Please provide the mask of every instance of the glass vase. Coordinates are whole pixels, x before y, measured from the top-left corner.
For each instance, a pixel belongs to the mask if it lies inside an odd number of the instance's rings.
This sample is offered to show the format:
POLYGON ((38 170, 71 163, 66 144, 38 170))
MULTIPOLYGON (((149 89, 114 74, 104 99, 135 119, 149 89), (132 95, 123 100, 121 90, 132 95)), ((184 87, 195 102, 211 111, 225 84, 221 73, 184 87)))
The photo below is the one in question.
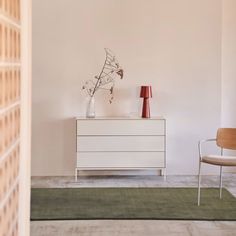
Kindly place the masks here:
POLYGON ((89 97, 87 105, 86 116, 88 118, 95 118, 95 100, 94 96, 90 97, 89 97))

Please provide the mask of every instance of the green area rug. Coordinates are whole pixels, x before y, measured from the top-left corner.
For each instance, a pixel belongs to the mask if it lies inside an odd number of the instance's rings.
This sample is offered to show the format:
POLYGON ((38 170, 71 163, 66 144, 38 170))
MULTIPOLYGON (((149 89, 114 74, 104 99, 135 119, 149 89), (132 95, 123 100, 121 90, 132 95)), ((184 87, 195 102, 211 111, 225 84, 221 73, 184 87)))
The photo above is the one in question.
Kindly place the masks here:
POLYGON ((31 220, 64 220, 87 219, 91 220, 96 219, 156 219, 161 220, 165 219, 172 220, 236 220, 236 199, 227 190, 223 189, 223 199, 219 199, 219 190, 214 188, 203 188, 201 194, 201 206, 197 207, 197 189, 191 188, 33 188, 31 198, 31 220))

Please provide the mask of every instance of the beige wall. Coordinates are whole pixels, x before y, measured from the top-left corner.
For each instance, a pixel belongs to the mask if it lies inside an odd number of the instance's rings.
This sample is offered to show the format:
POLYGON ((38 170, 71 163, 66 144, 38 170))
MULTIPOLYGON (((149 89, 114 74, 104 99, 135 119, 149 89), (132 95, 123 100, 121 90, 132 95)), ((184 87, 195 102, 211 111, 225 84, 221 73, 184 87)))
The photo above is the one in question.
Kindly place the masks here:
POLYGON ((229 127, 236 126, 236 0, 223 0, 222 29, 222 122, 223 126, 229 127))
MULTIPOLYGON (((222 0, 222 126, 227 127, 236 127, 236 79, 236 25, 236 0, 222 0)), ((233 152, 229 152, 229 154, 235 154, 236 152, 234 150, 233 152)), ((234 170, 236 171, 236 167, 234 170)))
MULTIPOLYGON (((153 87, 153 97, 151 107, 153 115, 164 115, 167 119, 167 174, 196 174, 198 165, 197 141, 202 138, 209 138, 215 135, 216 128, 220 126, 221 98, 221 0, 215 0, 78 0, 33 0, 33 98, 32 175, 72 175, 74 171, 75 159, 75 132, 72 117, 85 114, 85 94, 80 90, 84 81, 99 73, 104 60, 104 47, 108 47, 116 53, 125 72, 125 80, 117 82, 115 90, 115 102, 110 106, 102 91, 96 98, 96 107, 97 115, 120 115, 139 114, 141 101, 138 96, 138 86, 150 83, 153 87)), ((215 172, 215 168, 211 168, 211 173, 215 172)))

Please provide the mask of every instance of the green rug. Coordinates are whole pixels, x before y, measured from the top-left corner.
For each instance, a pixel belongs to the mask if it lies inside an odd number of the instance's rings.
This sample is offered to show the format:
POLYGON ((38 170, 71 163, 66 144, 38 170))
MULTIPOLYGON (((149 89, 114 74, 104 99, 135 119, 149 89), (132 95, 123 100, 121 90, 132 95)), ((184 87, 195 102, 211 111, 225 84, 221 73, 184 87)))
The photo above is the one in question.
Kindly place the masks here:
POLYGON ((191 188, 40 188, 33 188, 31 198, 31 220, 64 220, 87 219, 91 220, 96 219, 155 219, 162 220, 166 219, 171 220, 236 220, 236 199, 225 189, 223 189, 223 199, 219 199, 219 190, 214 188, 203 188, 201 194, 201 206, 197 207, 197 189, 191 188))

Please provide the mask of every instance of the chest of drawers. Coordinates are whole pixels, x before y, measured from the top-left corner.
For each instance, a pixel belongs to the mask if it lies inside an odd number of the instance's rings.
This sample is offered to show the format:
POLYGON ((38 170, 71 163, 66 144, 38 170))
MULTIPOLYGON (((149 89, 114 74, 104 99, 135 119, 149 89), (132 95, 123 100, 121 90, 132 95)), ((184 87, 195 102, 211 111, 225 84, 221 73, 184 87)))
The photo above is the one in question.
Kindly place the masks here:
POLYGON ((140 169, 160 169, 162 174, 164 174, 166 166, 166 124, 165 119, 156 117, 150 119, 134 118, 124 118, 109 117, 90 119, 77 117, 76 120, 76 159, 75 177, 77 181, 78 170, 117 170, 140 169))

